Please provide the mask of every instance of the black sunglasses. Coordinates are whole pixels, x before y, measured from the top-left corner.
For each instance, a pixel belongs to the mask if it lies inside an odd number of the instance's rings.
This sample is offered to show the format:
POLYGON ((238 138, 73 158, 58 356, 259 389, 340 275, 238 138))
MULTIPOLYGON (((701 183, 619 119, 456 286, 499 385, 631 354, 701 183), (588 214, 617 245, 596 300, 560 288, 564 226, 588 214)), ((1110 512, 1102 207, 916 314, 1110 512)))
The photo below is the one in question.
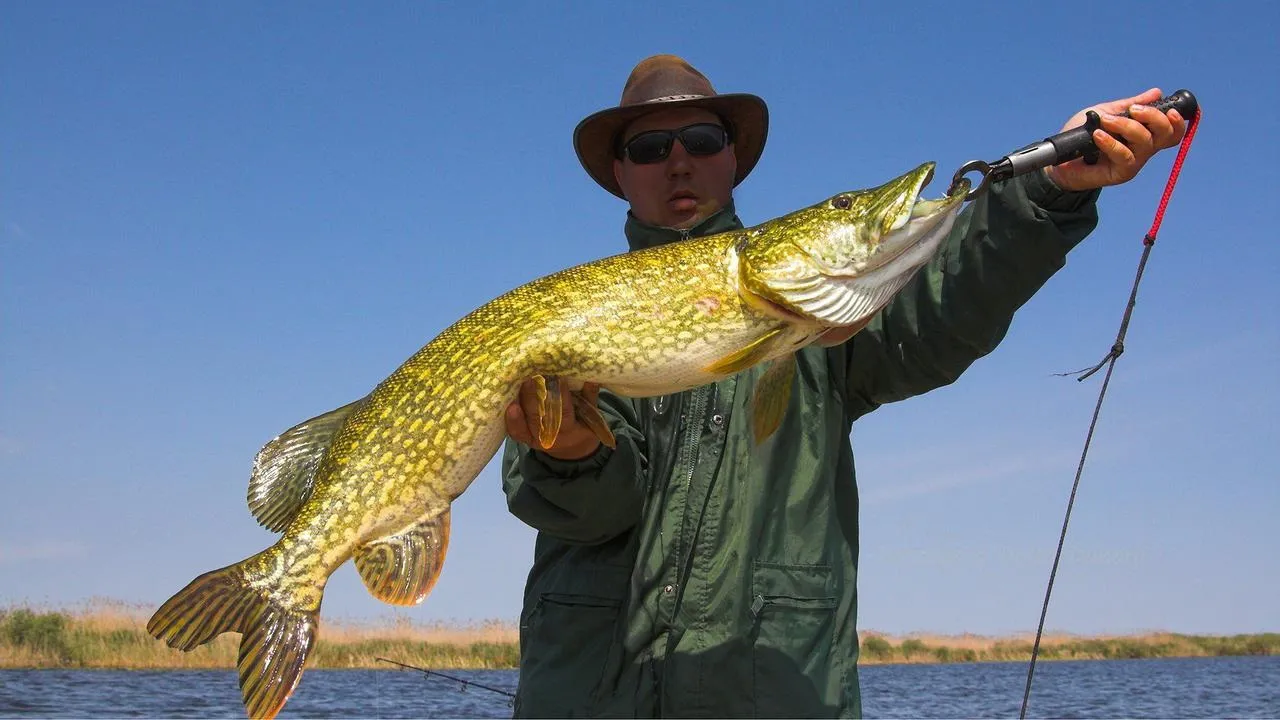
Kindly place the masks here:
POLYGON ((678 138, 686 150, 690 155, 702 157, 718 154, 730 141, 730 135, 726 128, 713 123, 696 123, 674 130, 656 130, 643 132, 633 137, 620 148, 618 157, 629 157, 634 164, 650 164, 662 161, 668 157, 672 148, 674 139, 678 138))

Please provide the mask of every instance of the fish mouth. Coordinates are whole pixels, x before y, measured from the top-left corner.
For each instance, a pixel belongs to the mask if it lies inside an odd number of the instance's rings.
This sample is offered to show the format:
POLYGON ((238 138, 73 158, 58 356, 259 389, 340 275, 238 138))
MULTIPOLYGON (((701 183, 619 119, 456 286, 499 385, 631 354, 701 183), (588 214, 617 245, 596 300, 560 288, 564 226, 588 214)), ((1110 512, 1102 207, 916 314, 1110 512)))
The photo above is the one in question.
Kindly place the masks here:
POLYGON ((768 282, 775 304, 784 304, 789 311, 826 326, 850 326, 865 322, 882 308, 933 256, 951 229, 969 189, 962 183, 942 198, 925 200, 920 194, 933 177, 934 163, 927 163, 878 189, 877 206, 866 232, 880 235, 874 251, 866 258, 847 266, 833 267, 819 258, 810 256, 811 271, 787 279, 775 278, 768 282))
POLYGON ((934 178, 934 163, 926 163, 899 180, 909 181, 900 194, 886 206, 881 225, 883 229, 877 249, 867 260, 847 268, 823 268, 825 276, 832 278, 850 278, 864 276, 892 263, 898 258, 923 244, 932 242, 929 255, 946 233, 939 236, 933 232, 945 221, 954 218, 954 213, 948 219, 948 211, 962 205, 966 192, 953 192, 940 198, 930 200, 922 197, 923 190, 934 178))

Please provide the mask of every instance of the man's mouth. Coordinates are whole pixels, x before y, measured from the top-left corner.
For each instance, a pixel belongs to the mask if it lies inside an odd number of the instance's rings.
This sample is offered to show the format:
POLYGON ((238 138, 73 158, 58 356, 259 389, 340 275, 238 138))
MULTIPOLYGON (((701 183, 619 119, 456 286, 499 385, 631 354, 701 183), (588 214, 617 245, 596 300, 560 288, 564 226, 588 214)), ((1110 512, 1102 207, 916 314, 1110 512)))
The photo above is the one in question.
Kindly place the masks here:
POLYGON ((682 212, 691 211, 697 209, 698 197, 695 193, 685 190, 678 190, 670 195, 668 202, 675 211, 682 212))

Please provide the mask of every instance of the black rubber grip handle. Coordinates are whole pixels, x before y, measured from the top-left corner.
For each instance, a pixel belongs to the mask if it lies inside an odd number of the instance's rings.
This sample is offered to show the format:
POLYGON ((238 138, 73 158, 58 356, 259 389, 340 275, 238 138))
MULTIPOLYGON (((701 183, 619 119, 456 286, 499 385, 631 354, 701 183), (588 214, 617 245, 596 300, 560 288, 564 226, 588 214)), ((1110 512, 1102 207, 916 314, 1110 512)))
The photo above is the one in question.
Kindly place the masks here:
MULTIPOLYGON (((1024 174, 1040 168, 1056 165, 1080 158, 1091 165, 1098 160, 1099 152, 1092 138, 1092 132, 1101 126, 1101 118, 1096 111, 1091 110, 1086 113, 1085 123, 1020 149, 989 165, 985 179, 993 182, 1024 174)), ((1151 106, 1164 112, 1175 108, 1187 122, 1192 120, 1198 110, 1198 101, 1189 90, 1182 89, 1155 102, 1151 106)), ((1117 137, 1117 141, 1124 142, 1123 138, 1117 137)), ((1127 111, 1123 115, 1129 117, 1127 111)))
MULTIPOLYGON (((1096 113, 1089 111, 1085 125, 1064 132, 1047 139, 1057 149, 1057 157, 1052 164, 1059 164, 1082 156, 1090 165, 1097 160, 1098 152, 1092 138, 1092 132, 1100 126, 1100 121, 1096 113)), ((1198 108, 1198 101, 1189 90, 1182 89, 1151 104, 1151 106, 1164 112, 1175 108, 1187 122, 1193 118, 1198 108)), ((1124 142, 1123 138, 1117 137, 1117 141, 1124 142)), ((1127 110, 1123 116, 1128 117, 1127 110)))
POLYGON ((1184 120, 1190 121, 1198 109, 1198 101, 1189 90, 1182 89, 1153 103, 1151 106, 1166 113, 1169 109, 1176 109, 1184 120))

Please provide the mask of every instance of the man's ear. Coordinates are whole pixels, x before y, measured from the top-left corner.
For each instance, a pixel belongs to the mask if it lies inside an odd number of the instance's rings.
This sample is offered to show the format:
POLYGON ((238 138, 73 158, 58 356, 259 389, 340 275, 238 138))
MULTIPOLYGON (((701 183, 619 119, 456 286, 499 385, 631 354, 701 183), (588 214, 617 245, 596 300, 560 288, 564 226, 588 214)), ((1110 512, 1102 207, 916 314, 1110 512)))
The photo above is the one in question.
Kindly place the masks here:
POLYGON ((622 182, 622 161, 618 159, 613 159, 613 173, 615 181, 622 190, 624 198, 626 194, 626 190, 622 182))

